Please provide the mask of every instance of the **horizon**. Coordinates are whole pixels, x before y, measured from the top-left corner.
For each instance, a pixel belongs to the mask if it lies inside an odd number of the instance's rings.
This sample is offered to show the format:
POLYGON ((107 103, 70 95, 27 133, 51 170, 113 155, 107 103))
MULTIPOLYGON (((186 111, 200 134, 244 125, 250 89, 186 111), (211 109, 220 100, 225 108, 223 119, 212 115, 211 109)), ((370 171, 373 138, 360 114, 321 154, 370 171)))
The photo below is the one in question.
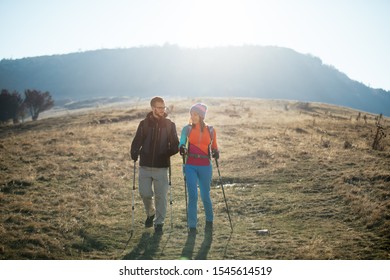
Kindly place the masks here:
POLYGON ((390 2, 385 0, 365 1, 288 1, 284 0, 272 1, 235 0, 229 1, 189 1, 170 0, 162 2, 154 0, 142 1, 127 1, 123 0, 109 1, 50 1, 2 0, 0 4, 0 36, 5 39, 0 46, 0 59, 15 59, 76 53, 109 49, 124 49, 138 47, 176 45, 182 48, 195 48, 254 45, 259 46, 272 46, 291 49, 302 54, 308 54, 320 58, 324 64, 332 66, 349 77, 370 87, 390 91, 390 80, 388 76, 390 69, 390 39, 385 28, 390 25, 390 19, 386 16, 390 10, 390 2))

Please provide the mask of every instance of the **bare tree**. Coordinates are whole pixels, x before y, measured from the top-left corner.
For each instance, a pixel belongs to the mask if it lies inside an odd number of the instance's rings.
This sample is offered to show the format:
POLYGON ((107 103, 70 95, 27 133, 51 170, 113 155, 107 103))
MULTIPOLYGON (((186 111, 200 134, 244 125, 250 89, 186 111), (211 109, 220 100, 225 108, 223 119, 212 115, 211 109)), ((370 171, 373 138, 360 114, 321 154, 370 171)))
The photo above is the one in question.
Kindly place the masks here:
POLYGON ((24 102, 26 107, 29 111, 32 117, 32 120, 35 121, 37 120, 40 113, 53 107, 54 103, 49 92, 43 92, 35 90, 25 90, 25 98, 24 102))

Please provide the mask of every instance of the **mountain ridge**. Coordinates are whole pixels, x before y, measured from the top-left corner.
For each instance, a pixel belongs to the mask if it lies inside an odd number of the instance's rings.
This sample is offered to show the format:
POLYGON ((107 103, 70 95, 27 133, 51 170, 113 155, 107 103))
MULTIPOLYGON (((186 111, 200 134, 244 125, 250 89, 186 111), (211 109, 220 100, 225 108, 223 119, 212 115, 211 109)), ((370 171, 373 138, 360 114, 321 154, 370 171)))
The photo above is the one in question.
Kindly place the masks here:
POLYGON ((320 58, 306 54, 302 54, 287 48, 268 46, 221 47, 192 49, 178 47, 173 45, 128 48, 124 49, 106 49, 60 55, 44 56, 11 60, 0 60, 0 88, 22 92, 26 89, 33 88, 50 92, 55 100, 69 99, 76 100, 98 97, 116 96, 149 97, 154 95, 192 97, 204 96, 227 97, 251 97, 271 99, 282 99, 312 102, 320 102, 344 106, 377 114, 381 113, 390 117, 390 92, 380 89, 374 89, 352 79, 332 66, 323 64, 320 58))

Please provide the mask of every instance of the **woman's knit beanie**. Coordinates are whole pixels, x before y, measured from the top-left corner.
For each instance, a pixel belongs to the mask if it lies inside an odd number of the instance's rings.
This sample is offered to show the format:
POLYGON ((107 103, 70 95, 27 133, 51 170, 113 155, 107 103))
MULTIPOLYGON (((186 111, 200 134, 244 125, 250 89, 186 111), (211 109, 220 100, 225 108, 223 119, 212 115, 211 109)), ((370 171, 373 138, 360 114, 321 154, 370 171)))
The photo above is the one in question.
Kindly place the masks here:
POLYGON ((193 105, 190 110, 190 113, 195 112, 203 119, 205 119, 206 114, 207 110, 207 106, 205 104, 201 103, 196 103, 198 104, 193 105))

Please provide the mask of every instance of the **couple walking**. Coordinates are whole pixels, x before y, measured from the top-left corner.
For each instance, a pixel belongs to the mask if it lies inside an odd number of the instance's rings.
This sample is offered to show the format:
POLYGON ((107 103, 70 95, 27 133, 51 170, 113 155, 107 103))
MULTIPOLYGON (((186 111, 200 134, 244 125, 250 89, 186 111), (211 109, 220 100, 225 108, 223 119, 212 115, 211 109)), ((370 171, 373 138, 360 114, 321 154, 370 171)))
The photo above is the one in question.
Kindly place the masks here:
POLYGON ((199 102, 190 108, 190 123, 182 129, 179 142, 175 123, 167 118, 165 103, 162 97, 154 97, 150 103, 152 111, 147 114, 146 118, 139 123, 136 134, 132 142, 130 152, 135 164, 139 157, 139 192, 144 205, 147 217, 145 223, 145 227, 154 227, 156 234, 162 234, 167 207, 167 194, 169 189, 168 170, 170 166, 170 157, 179 152, 183 158, 185 182, 188 194, 188 206, 187 221, 190 234, 196 234, 197 218, 198 184, 199 186, 200 194, 204 207, 206 220, 205 231, 212 232, 213 222, 213 209, 210 194, 210 188, 212 176, 212 170, 211 157, 218 159, 219 155, 215 130, 204 122, 208 106, 199 102))

